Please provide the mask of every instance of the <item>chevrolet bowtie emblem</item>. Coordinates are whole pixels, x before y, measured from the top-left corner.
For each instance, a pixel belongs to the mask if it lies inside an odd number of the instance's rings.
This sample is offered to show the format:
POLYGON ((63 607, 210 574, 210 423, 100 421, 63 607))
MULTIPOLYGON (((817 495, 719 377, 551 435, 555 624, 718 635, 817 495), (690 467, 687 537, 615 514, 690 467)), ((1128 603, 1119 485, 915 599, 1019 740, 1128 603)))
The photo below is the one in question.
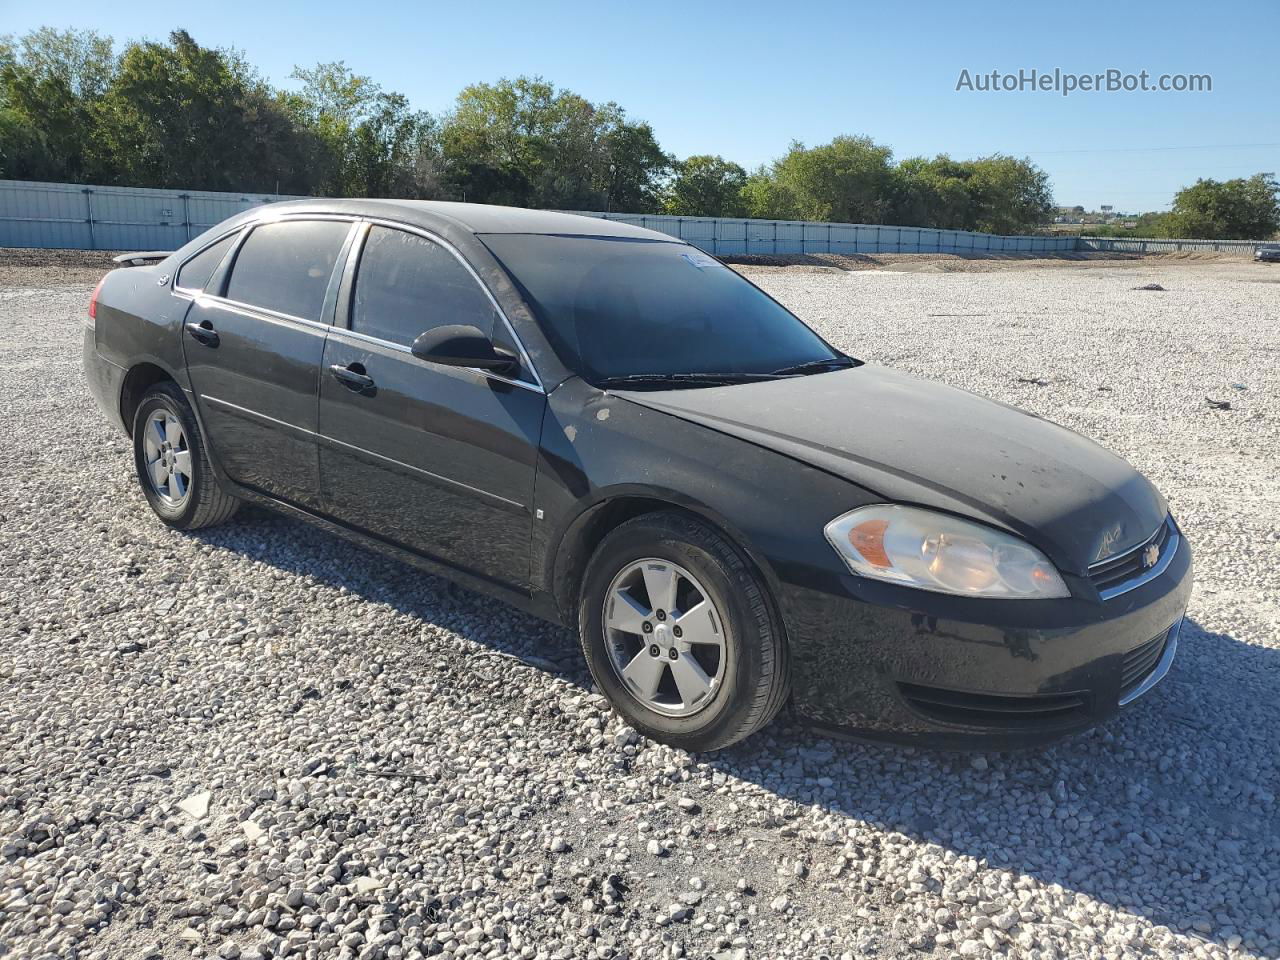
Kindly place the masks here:
POLYGON ((1143 551, 1142 556, 1142 560, 1144 568, 1151 568, 1155 566, 1159 558, 1160 553, 1160 549, 1157 544, 1153 543, 1147 546, 1143 551))

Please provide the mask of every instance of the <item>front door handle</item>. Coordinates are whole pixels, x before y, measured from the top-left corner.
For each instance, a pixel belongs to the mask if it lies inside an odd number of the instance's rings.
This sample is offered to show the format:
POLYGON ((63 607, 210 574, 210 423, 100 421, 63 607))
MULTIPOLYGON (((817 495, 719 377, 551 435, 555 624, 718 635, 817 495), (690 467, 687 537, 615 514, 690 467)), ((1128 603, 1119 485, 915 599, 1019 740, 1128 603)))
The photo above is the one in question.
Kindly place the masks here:
POLYGON ((375 381, 365 373, 365 367, 357 361, 348 365, 334 364, 329 366, 330 373, 340 382, 354 392, 363 393, 371 393, 375 388, 375 381))
POLYGON ((210 321, 206 320, 199 323, 189 321, 185 326, 188 333, 199 342, 207 346, 214 347, 218 346, 220 338, 210 321))

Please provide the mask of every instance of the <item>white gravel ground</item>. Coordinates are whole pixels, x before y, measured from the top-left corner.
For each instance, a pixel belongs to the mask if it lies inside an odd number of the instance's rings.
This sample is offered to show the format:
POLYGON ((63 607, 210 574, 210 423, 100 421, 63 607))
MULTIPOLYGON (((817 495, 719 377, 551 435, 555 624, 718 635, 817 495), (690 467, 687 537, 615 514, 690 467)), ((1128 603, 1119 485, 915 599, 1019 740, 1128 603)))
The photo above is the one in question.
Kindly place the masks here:
POLYGON ((0 949, 0 957, 527 957, 1280 957, 1280 522, 1280 268, 1077 266, 999 273, 747 271, 849 352, 1025 406, 1094 437, 1131 460, 1163 489, 1196 549, 1197 585, 1175 670, 1157 690, 1107 726, 1046 751, 971 757, 834 742, 783 722, 719 756, 692 756, 638 739, 590 691, 570 635, 259 510, 197 537, 171 532, 151 517, 131 475, 127 441, 109 430, 85 392, 79 368, 79 321, 88 286, 0 288, 0 949))

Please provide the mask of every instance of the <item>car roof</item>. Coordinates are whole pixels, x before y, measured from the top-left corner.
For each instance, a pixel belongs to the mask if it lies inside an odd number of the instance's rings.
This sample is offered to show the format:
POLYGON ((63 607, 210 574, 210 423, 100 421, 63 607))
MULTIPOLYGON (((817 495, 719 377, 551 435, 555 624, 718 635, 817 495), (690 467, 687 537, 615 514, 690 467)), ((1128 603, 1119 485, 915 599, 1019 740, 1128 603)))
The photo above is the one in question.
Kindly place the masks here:
POLYGON ((681 242, 666 234, 603 218, 543 210, 460 202, 390 199, 316 199, 272 203, 269 209, 283 213, 324 212, 383 217, 437 230, 445 224, 475 234, 527 234, 614 237, 681 242))

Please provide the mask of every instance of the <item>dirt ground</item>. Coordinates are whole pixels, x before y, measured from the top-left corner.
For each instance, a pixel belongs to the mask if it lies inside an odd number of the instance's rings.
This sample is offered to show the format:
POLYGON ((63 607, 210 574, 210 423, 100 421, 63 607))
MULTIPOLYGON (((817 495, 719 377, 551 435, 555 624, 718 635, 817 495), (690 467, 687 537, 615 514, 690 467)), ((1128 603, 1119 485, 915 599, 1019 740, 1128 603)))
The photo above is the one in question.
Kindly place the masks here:
POLYGON ((60 249, 0 248, 0 287, 21 286, 41 287, 96 283, 102 274, 115 266, 111 259, 121 251, 97 251, 60 249))
POLYGON ((892 253, 848 255, 828 254, 731 256, 721 259, 736 267, 771 270, 784 269, 789 272, 839 272, 875 270, 905 273, 987 273, 1058 268, 1072 270, 1093 268, 1129 270, 1155 266, 1194 267, 1213 273, 1233 273, 1242 268, 1249 270, 1260 268, 1263 273, 1280 277, 1280 270, 1270 270, 1275 264, 1256 264, 1244 257, 1212 253, 1138 254, 1089 252, 1058 254, 896 254, 892 253))

